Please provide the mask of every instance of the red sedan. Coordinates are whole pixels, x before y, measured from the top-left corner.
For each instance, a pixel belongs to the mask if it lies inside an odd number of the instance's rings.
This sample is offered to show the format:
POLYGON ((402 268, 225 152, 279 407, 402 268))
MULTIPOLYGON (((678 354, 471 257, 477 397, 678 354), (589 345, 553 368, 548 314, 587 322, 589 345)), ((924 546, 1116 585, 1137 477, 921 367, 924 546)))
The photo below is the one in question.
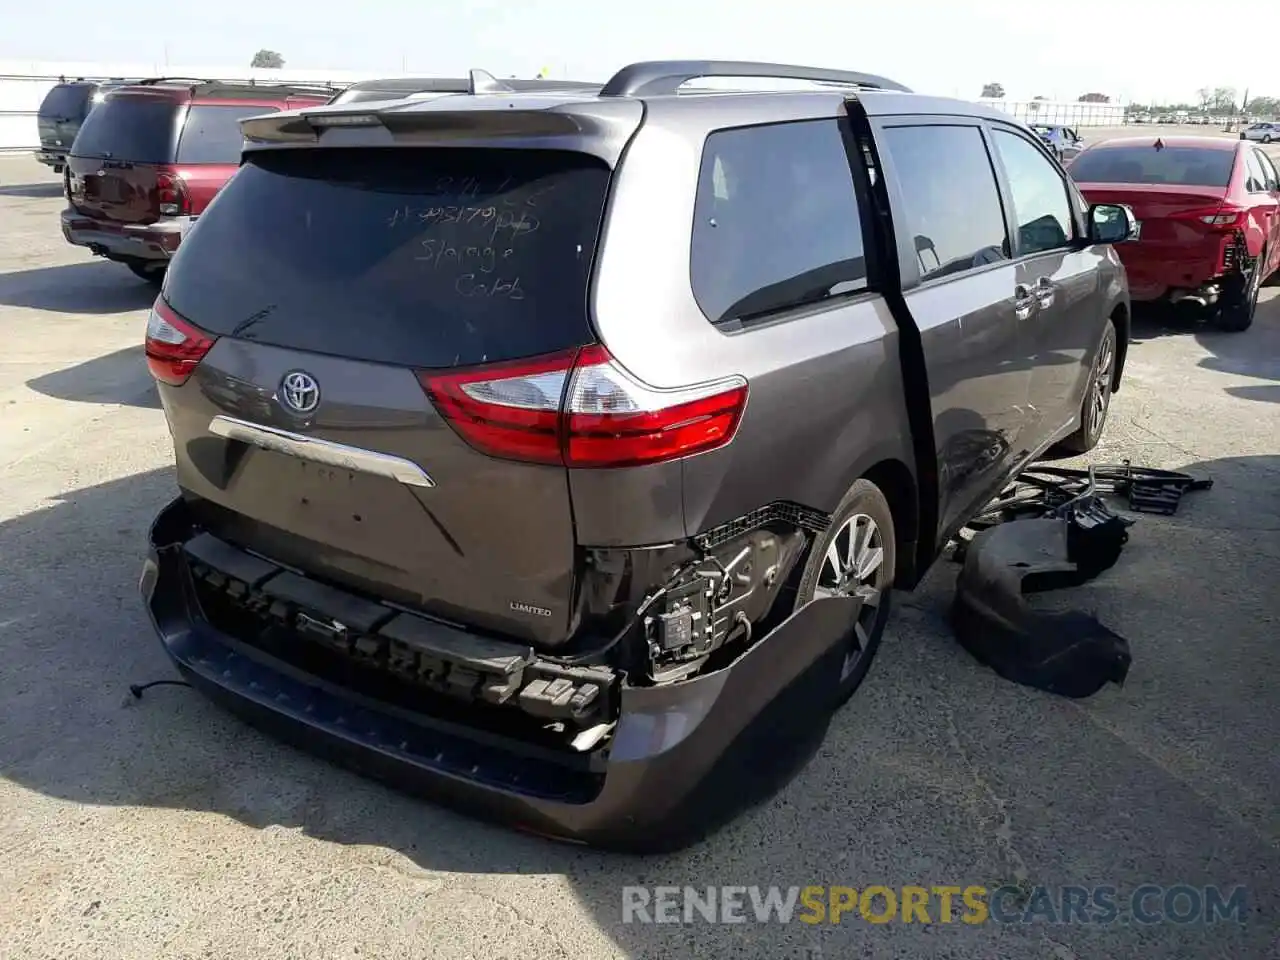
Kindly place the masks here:
POLYGON ((1125 204, 1131 208, 1138 223, 1135 240, 1115 248, 1127 270, 1132 300, 1190 304, 1203 309, 1221 329, 1239 331, 1251 326, 1260 287, 1280 264, 1280 178, 1270 158, 1251 142, 1221 138, 1188 136, 1127 138, 1103 141, 1084 149, 1069 165, 1071 175, 1090 204, 1125 204))

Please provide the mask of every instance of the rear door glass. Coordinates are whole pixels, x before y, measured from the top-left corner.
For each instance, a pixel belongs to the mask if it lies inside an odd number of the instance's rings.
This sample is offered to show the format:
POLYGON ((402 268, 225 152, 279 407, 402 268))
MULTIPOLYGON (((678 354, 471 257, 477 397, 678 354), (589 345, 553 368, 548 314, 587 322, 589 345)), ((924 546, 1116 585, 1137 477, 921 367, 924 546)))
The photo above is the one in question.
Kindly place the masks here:
POLYGON ((253 151, 185 240, 167 278, 165 295, 176 311, 215 334, 363 360, 427 368, 462 366, 539 355, 592 341, 587 309, 589 277, 610 177, 609 167, 594 158, 558 150, 398 149, 253 151))
POLYGON ((110 95, 95 109, 90 112, 76 138, 73 151, 76 156, 123 160, 146 163, 169 163, 173 161, 179 106, 171 100, 158 98, 110 95))
POLYGON ((244 142, 239 122, 245 118, 277 112, 274 108, 258 106, 193 104, 188 110, 178 145, 177 162, 181 164, 239 164, 244 142))
POLYGON ((1231 149, 1207 149, 1195 147, 1143 145, 1139 146, 1103 146, 1081 153, 1072 164, 1071 173, 1075 181, 1083 183, 1136 183, 1226 187, 1229 183, 1236 153, 1231 149))
POLYGON ((94 84, 59 84, 51 89, 42 102, 38 112, 40 117, 50 119, 81 119, 88 113, 92 95, 95 89, 94 84))
POLYGON ((995 174, 981 131, 975 126, 925 125, 886 128, 880 139, 889 154, 899 182, 906 214, 906 224, 914 239, 917 263, 922 280, 950 276, 1010 258, 1010 248, 1002 203, 995 174))
POLYGON ((713 323, 722 324, 762 318, 793 307, 818 303, 866 288, 867 272, 859 212, 848 154, 836 119, 785 123, 717 131, 709 136, 704 147, 692 238, 691 273, 693 291, 701 309, 713 323))

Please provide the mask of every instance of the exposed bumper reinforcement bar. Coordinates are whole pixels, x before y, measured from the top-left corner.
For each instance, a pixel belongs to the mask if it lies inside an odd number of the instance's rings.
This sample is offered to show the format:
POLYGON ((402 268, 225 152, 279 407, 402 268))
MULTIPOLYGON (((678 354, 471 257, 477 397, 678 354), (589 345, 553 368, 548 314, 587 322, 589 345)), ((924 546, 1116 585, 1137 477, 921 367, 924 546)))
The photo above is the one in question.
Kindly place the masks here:
POLYGON ((747 805, 765 798, 804 764, 825 733, 835 702, 844 641, 853 627, 860 601, 852 598, 824 598, 808 604, 759 641, 729 667, 689 680, 658 687, 619 686, 616 726, 610 740, 573 773, 518 741, 371 699, 313 675, 211 626, 196 599, 191 567, 183 547, 195 535, 185 503, 179 498, 166 507, 154 521, 140 586, 156 631, 179 670, 192 685, 255 725, 358 770, 478 816, 497 819, 536 834, 638 852, 672 851, 695 841, 747 805))

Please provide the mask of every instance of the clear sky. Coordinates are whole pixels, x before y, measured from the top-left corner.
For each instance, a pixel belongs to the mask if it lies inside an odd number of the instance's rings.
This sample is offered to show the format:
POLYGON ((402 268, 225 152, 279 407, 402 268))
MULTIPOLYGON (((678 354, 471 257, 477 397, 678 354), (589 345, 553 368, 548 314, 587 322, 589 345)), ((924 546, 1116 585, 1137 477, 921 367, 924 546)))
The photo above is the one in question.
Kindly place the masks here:
POLYGON ((254 51, 263 47, 282 52, 288 67, 457 75, 478 66, 500 75, 532 76, 545 66, 552 76, 602 80, 626 61, 663 58, 759 59, 855 69, 888 75, 921 91, 973 97, 987 81, 1001 82, 1012 99, 1072 99, 1089 90, 1107 93, 1115 100, 1193 100, 1198 87, 1228 86, 1257 95, 1280 95, 1280 71, 1270 50, 1280 41, 1280 9, 1270 4, 1215 5, 1147 0, 923 0, 873 3, 830 0, 640 0, 624 3, 601 0, 417 0, 206 0, 200 3, 147 4, 118 0, 0 0, 0 59, 247 65, 254 51))

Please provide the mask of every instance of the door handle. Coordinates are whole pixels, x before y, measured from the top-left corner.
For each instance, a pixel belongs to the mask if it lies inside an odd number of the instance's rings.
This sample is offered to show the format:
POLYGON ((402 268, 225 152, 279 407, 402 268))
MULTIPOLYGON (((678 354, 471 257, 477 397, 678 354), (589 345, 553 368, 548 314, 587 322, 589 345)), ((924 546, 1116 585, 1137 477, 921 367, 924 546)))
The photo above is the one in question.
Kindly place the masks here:
POLYGON ((1046 277, 1041 277, 1036 282, 1034 289, 1034 294, 1039 305, 1043 309, 1047 309, 1052 306, 1056 295, 1056 287, 1054 283, 1046 277))
POLYGON ((1018 284, 1014 289, 1014 298, 1015 314, 1018 320, 1025 320, 1029 318, 1034 310, 1037 303, 1037 298, 1029 287, 1024 284, 1018 284))

